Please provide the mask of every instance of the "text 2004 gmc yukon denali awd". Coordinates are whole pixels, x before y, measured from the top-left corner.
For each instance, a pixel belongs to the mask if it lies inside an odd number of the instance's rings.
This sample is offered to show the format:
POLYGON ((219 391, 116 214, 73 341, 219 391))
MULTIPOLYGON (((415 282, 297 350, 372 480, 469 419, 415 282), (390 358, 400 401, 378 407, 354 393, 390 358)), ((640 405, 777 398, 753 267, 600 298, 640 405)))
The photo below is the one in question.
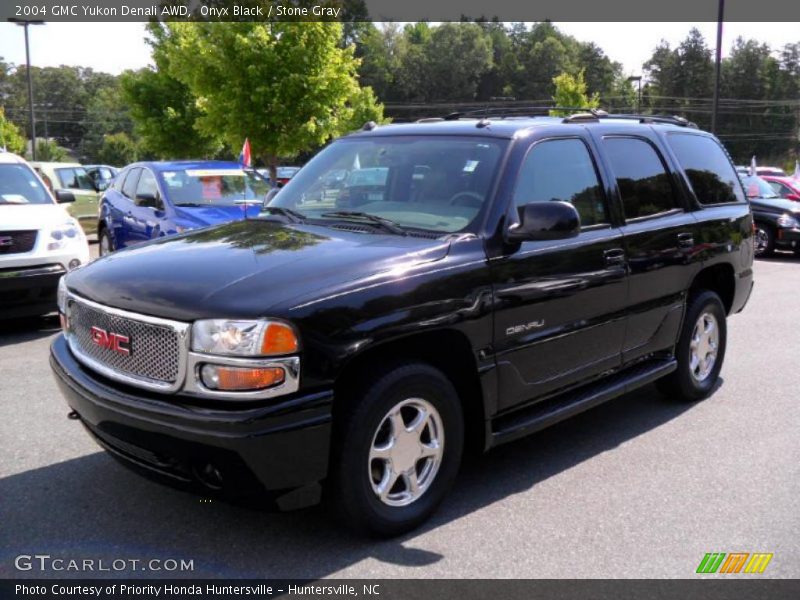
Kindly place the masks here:
POLYGON ((253 489, 285 509, 316 502, 324 492, 353 526, 379 534, 394 534, 416 526, 432 513, 452 485, 467 443, 489 449, 656 380, 669 396, 689 401, 702 399, 714 389, 726 350, 726 317, 743 309, 752 288, 753 221, 733 165, 715 138, 677 119, 614 117, 599 112, 563 118, 461 119, 366 128, 329 145, 271 200, 262 217, 168 238, 112 254, 66 276, 58 294, 66 330, 52 344, 51 366, 75 418, 115 457, 144 473, 195 489, 240 495, 253 489))

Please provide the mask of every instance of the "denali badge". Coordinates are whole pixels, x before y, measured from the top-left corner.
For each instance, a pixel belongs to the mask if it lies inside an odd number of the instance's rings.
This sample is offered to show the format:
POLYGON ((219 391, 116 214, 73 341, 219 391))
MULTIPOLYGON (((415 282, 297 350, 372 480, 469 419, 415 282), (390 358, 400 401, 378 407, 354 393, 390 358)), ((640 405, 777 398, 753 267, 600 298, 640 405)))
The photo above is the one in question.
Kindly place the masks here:
POLYGON ((92 341, 97 345, 103 348, 117 352, 126 355, 130 355, 130 350, 129 346, 130 340, 128 336, 124 336, 120 334, 109 332, 100 328, 93 326, 91 332, 92 341))
POLYGON ((508 327, 506 330, 506 335, 509 336, 527 332, 533 329, 538 329, 543 327, 545 323, 544 318, 539 320, 530 322, 526 324, 519 325, 508 327))

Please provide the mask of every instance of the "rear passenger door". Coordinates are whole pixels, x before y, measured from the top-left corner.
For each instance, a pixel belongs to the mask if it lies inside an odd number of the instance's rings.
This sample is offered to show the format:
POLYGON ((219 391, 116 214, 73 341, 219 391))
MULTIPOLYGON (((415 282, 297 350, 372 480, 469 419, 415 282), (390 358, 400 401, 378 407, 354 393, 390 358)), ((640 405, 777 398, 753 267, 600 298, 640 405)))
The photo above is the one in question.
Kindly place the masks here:
POLYGON ((592 153, 582 138, 572 137, 541 140, 530 147, 519 171, 512 201, 516 210, 531 202, 565 201, 574 204, 581 218, 582 229, 577 238, 555 241, 524 241, 517 250, 491 262, 495 293, 495 347, 500 376, 499 410, 504 410, 589 379, 620 364, 623 338, 627 285, 622 233, 613 223, 607 200, 592 153))
POLYGON ((623 233, 625 250, 629 267, 629 286, 627 327, 623 347, 623 362, 628 363, 651 353, 673 348, 682 322, 686 291, 699 268, 694 259, 696 220, 689 210, 678 182, 658 148, 649 138, 623 135, 605 135, 597 142, 602 146, 609 169, 614 178, 624 217, 623 233))

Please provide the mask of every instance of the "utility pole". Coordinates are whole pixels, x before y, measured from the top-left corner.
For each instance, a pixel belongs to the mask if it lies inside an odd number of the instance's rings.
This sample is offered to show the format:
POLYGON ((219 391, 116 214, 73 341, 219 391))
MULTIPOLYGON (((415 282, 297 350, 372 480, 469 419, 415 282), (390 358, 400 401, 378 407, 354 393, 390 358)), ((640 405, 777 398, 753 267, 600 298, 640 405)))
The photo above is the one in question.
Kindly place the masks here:
POLYGON ((29 112, 29 122, 31 137, 31 146, 32 160, 36 162, 36 140, 35 121, 32 83, 28 28, 29 25, 40 25, 44 24, 44 20, 29 20, 10 18, 7 20, 16 24, 24 28, 26 59, 29 112))
POLYGON ((718 114, 720 89, 722 37, 724 14, 724 6, 725 0, 719 0, 718 11, 717 30, 716 49, 715 72, 714 88, 711 121, 711 132, 716 133, 717 120, 718 114))

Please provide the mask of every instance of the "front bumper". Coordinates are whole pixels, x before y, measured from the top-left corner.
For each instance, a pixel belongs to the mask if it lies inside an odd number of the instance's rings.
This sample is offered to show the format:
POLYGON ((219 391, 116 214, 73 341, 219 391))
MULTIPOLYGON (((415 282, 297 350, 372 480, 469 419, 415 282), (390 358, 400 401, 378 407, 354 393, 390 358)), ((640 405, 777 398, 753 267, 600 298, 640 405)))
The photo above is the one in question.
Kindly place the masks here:
POLYGON ((778 229, 776 235, 775 246, 780 249, 800 249, 800 229, 796 228, 791 229, 778 229))
POLYGON ((279 509, 292 509, 316 503, 320 498, 321 482, 327 474, 331 426, 332 391, 275 399, 272 404, 244 409, 240 403, 227 409, 200 407, 188 403, 194 400, 180 396, 165 396, 115 384, 85 368, 71 354, 63 335, 59 335, 52 344, 50 362, 58 385, 73 412, 71 416, 81 421, 94 439, 117 459, 141 473, 162 482, 203 494, 250 500, 269 496, 279 509))
POLYGON ((0 320, 41 315, 57 310, 56 295, 59 278, 66 273, 66 269, 60 264, 47 264, 30 267, 22 267, 0 268, 0 320))

